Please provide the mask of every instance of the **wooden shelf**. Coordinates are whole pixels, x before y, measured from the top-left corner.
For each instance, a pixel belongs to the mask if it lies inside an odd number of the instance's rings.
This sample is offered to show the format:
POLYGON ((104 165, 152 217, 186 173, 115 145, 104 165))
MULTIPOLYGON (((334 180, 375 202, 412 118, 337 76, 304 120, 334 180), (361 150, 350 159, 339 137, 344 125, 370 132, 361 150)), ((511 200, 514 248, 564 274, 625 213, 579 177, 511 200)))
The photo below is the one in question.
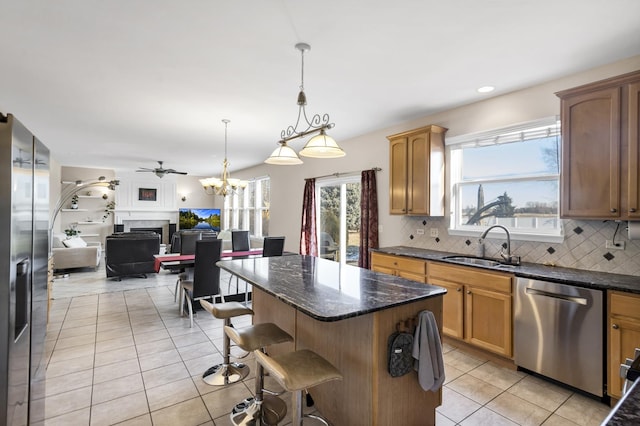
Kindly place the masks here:
POLYGON ((90 211, 87 209, 79 209, 81 208, 76 209, 64 208, 60 210, 63 212, 85 212, 90 211))
POLYGON ((104 197, 101 195, 85 195, 77 194, 78 196, 78 198, 88 198, 101 199, 104 197))
POLYGON ((89 225, 100 224, 104 224, 104 222, 98 221, 78 221, 77 224, 82 225, 89 225))

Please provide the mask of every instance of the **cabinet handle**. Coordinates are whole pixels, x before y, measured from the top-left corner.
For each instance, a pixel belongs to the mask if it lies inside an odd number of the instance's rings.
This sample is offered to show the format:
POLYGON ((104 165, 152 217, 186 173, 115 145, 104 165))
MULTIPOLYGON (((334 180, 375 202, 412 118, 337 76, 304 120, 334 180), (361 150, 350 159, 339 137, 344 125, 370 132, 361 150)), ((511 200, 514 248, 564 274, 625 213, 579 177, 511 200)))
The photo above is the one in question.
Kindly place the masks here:
POLYGON ((618 324, 614 324, 613 323, 612 328, 617 330, 618 328, 619 330, 619 326, 618 324))
POLYGON ((610 211, 612 213, 616 213, 617 211, 617 209, 615 208, 611 208, 610 211))
POLYGON ((471 291, 469 290, 467 290, 467 294, 470 295, 471 293, 471 291))
POLYGON ((456 288, 458 289, 455 291, 460 292, 463 290, 461 288, 456 288))
POLYGON ((635 208, 631 208, 630 207, 629 212, 634 213, 636 212, 636 209, 635 208))

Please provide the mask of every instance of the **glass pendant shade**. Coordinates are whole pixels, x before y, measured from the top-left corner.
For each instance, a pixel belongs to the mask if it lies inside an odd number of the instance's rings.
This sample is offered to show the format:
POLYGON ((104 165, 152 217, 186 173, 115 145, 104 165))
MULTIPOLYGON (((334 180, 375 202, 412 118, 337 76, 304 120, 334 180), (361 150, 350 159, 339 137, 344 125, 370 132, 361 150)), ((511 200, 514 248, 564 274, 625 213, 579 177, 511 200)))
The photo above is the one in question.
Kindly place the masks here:
POLYGON ((304 163, 297 155, 294 150, 285 143, 280 143, 280 145, 276 148, 268 159, 263 162, 268 164, 283 165, 296 165, 304 163))
POLYGON ((345 156, 347 154, 338 145, 334 139, 322 130, 319 134, 311 138, 307 143, 303 149, 299 152, 302 156, 314 158, 337 158, 345 156))

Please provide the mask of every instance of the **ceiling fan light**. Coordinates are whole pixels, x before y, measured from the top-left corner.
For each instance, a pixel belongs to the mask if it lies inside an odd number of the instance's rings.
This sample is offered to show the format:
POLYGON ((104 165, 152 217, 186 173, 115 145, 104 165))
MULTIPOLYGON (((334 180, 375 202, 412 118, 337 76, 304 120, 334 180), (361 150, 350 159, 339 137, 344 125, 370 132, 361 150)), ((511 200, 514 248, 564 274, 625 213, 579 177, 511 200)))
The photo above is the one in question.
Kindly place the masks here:
POLYGON ((269 158, 263 161, 268 164, 281 165, 298 165, 304 163, 297 155, 294 150, 287 145, 286 142, 281 142, 279 146, 275 149, 269 158))
POLYGON ((311 138, 300 152, 300 155, 313 158, 337 158, 345 156, 347 154, 338 145, 334 139, 322 130, 319 134, 311 138))

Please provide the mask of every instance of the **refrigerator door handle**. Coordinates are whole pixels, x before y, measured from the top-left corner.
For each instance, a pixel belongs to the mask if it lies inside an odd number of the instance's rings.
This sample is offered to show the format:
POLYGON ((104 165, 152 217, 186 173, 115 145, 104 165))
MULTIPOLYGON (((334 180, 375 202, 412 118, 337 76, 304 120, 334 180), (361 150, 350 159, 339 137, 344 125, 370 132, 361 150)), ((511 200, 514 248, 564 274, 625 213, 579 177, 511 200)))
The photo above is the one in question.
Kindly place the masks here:
POLYGON ((563 300, 582 305, 587 305, 588 303, 586 298, 566 295, 536 289, 532 288, 526 288, 526 294, 536 295, 558 299, 563 300))

